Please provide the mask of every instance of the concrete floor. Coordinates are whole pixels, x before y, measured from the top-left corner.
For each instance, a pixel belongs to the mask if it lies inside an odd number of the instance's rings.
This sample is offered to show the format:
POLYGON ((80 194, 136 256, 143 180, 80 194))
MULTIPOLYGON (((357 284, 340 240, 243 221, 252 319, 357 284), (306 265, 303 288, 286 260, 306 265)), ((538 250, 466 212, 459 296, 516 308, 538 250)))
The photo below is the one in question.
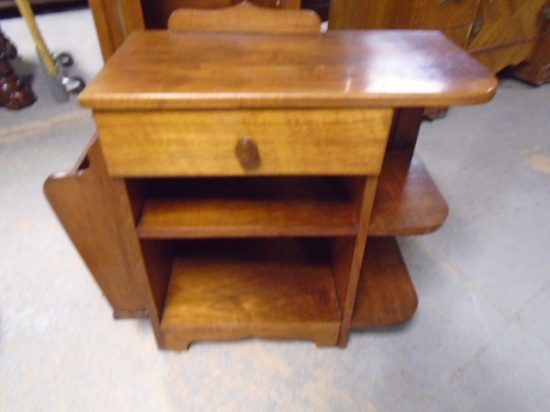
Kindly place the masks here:
MULTIPOLYGON (((24 59, 16 64, 30 73, 35 72, 34 86, 40 100, 32 107, 19 112, 0 111, 0 411, 437 411, 550 411, 550 127, 550 85, 534 88, 515 81, 504 80, 494 101, 479 107, 454 108, 446 119, 423 124, 418 150, 449 202, 452 212, 444 227, 432 235, 399 239, 421 302, 417 314, 409 324, 396 329, 353 333, 348 349, 318 349, 310 342, 275 342, 256 340, 221 344, 198 343, 187 353, 158 352, 148 323, 139 321, 113 321, 110 309, 47 204, 40 187, 50 173, 70 168, 95 130, 89 111, 79 108, 74 100, 62 106, 53 102, 43 75, 37 71, 35 52, 25 27, 18 19, 2 21, 2 28, 18 46, 24 59)), ((87 10, 40 17, 39 21, 51 48, 73 52, 83 75, 89 79, 102 65, 91 17, 87 10)))

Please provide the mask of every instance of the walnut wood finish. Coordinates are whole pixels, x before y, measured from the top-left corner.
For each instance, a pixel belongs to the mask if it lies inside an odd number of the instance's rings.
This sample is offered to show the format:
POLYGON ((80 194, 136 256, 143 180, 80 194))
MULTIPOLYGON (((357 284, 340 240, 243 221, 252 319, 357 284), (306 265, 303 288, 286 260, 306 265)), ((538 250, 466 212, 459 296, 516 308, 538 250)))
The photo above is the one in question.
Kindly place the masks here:
MULTIPOLYGON (((167 26, 167 22, 172 13, 178 9, 205 9, 209 10, 223 8, 229 8, 242 2, 242 0, 149 0, 141 0, 143 7, 145 20, 147 28, 156 29, 165 29, 167 26)), ((264 8, 296 9, 300 9, 300 0, 251 0, 251 3, 264 8)), ((246 27, 250 24, 254 25, 255 23, 247 21, 246 27)), ((248 15, 244 13, 243 17, 248 15)), ((218 21, 216 24, 220 24, 218 21)))
POLYGON ((358 218, 358 231, 355 237, 341 238, 335 238, 333 245, 333 268, 337 290, 341 305, 342 310, 340 330, 338 345, 341 347, 347 346, 350 331, 351 319, 354 306, 356 303, 356 292, 367 241, 368 227, 371 216, 378 180, 377 177, 369 176, 366 180, 359 178, 355 180, 354 195, 358 218))
POLYGON ((406 33, 382 31, 362 32, 333 32, 316 35, 287 34, 283 35, 257 34, 210 34, 151 32, 136 31, 91 84, 79 96, 80 103, 97 111, 112 109, 121 110, 267 108, 293 108, 392 107, 399 106, 418 107, 463 104, 481 104, 491 99, 496 90, 497 82, 486 69, 439 33, 426 31, 406 33), (151 59, 151 49, 163 58, 151 59))
POLYGON ((391 116, 391 110, 297 110, 276 110, 178 111, 122 112, 114 111, 95 113, 95 119, 101 134, 102 147, 110 174, 117 176, 213 176, 303 174, 345 175, 350 174, 378 174, 381 167, 381 159, 376 156, 385 147, 391 116), (254 168, 243 164, 234 148, 243 137, 253 138, 260 160, 254 168))
MULTIPOLYGON (((89 4, 92 11, 102 53, 104 60, 107 61, 122 44, 132 31, 142 29, 166 29, 170 15, 179 8, 212 9, 228 7, 239 3, 243 0, 89 0, 89 4)), ((300 0, 251 0, 251 2, 259 6, 286 9, 300 9, 300 0)), ((249 22, 242 20, 241 28, 246 27, 249 22)))
POLYGON ((77 164, 74 169, 66 173, 57 173, 48 178, 44 185, 44 190, 49 202, 114 311, 115 318, 136 317, 146 316, 148 307, 139 279, 143 279, 144 273, 140 249, 134 229, 135 225, 130 210, 125 183, 120 179, 113 179, 108 175, 97 139, 93 140, 84 157, 77 164))
POLYGON ((335 30, 358 29, 356 30, 367 29, 385 29, 392 28, 394 17, 397 11, 398 3, 391 1, 359 1, 337 0, 331 0, 329 12, 329 29, 335 30))
POLYGON ((469 25, 474 18, 478 5, 479 0, 430 0, 428 1, 415 1, 401 2, 397 8, 394 22, 399 24, 399 27, 410 29, 437 29, 452 28, 467 25, 469 25))
POLYGON ((91 9, 98 36, 103 59, 107 61, 124 41, 132 31, 145 28, 144 18, 140 0, 89 0, 89 5, 91 9))
POLYGON ((136 274, 160 348, 182 350, 194 341, 240 339, 252 336, 281 339, 309 339, 320 345, 346 345, 351 327, 395 324, 412 316, 411 296, 415 294, 393 239, 366 238, 371 230, 394 237, 400 229, 408 233, 432 230, 443 220, 414 222, 424 207, 441 212, 441 202, 429 203, 440 194, 423 168, 413 156, 423 105, 482 103, 493 96, 497 83, 489 72, 438 33, 353 33, 268 35, 135 32, 81 97, 83 103, 93 108, 109 168, 109 180, 126 183, 125 220, 132 223, 123 240, 138 241, 144 270, 136 274), (234 148, 243 137, 253 139, 260 161, 251 171, 242 165, 234 148), (419 190, 427 196, 415 202, 408 190, 419 190), (152 49, 158 57, 155 65, 144 55, 152 49), (390 203, 403 201, 405 213, 390 203))
POLYGON ((223 8, 218 10, 188 9, 182 8, 173 12, 168 21, 168 29, 172 31, 224 32, 289 33, 312 33, 320 31, 321 23, 319 16, 314 11, 300 10, 280 10, 276 13, 265 7, 258 7, 246 1, 244 1, 232 7, 223 8), (241 23, 247 21, 246 26, 241 23))
POLYGON ((149 201, 146 205, 138 229, 139 236, 143 238, 156 238, 160 239, 175 238, 252 237, 308 236, 352 236, 357 234, 357 219, 353 205, 345 202, 325 202, 312 200, 296 201, 256 201, 215 199, 201 200, 187 200, 167 199, 169 200, 149 201))
POLYGON ((446 202, 420 159, 416 155, 410 163, 409 153, 402 151, 392 151, 387 155, 379 181, 378 189, 374 203, 374 209, 369 228, 369 236, 388 236, 417 235, 429 233, 438 229, 446 220, 449 210, 446 202))
POLYGON ((418 300, 414 286, 411 280, 397 244, 394 238, 377 238, 370 238, 362 267, 357 293, 356 303, 351 324, 352 329, 395 326, 407 321, 414 315, 418 305, 418 300))
POLYGON ((333 346, 337 344, 340 325, 340 311, 329 261, 303 253, 300 245, 286 238, 265 243, 256 241, 242 245, 213 244, 223 251, 208 254, 208 248, 212 243, 200 245, 194 249, 200 249, 199 255, 184 256, 189 247, 182 246, 182 255, 176 260, 161 325, 167 349, 185 350, 193 340, 223 340, 256 337, 275 339, 293 338, 314 340, 319 346, 333 346))

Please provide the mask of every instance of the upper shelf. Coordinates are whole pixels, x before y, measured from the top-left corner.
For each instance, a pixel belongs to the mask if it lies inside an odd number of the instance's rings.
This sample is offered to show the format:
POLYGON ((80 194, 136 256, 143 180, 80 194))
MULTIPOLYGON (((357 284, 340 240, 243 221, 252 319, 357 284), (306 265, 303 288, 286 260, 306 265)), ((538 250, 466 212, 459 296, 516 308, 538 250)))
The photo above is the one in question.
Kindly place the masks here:
POLYGON ((166 191, 158 181, 152 181, 138 227, 138 233, 141 238, 184 238, 239 237, 318 236, 322 237, 339 236, 356 236, 358 229, 356 207, 346 191, 344 178, 310 178, 296 177, 278 178, 273 177, 260 179, 250 178, 243 180, 227 178, 221 179, 172 179, 172 186, 166 191))
POLYGON ((385 157, 381 175, 380 175, 369 228, 369 236, 387 236, 418 235, 430 233, 438 229, 445 221, 449 212, 448 205, 419 157, 415 155, 409 162, 410 154, 393 151, 385 157))
POLYGON ((437 31, 336 31, 320 34, 277 34, 179 33, 163 31, 135 31, 107 63, 98 76, 80 96, 81 105, 98 109, 126 110, 131 109, 212 109, 245 108, 406 107, 444 106, 483 103, 491 99, 496 90, 497 82, 494 76, 473 58, 437 31))

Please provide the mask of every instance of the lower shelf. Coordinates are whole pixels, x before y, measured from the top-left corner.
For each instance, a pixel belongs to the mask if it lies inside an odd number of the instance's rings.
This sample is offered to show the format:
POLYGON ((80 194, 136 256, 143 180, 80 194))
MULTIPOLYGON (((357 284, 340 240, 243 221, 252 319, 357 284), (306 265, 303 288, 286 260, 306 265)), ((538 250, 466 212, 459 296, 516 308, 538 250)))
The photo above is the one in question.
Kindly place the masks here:
POLYGON ((415 289, 406 267, 395 238, 369 238, 359 282, 352 323, 352 328, 356 329, 360 328, 396 326, 409 320, 414 314, 418 305, 418 300, 415 289))
POLYGON ((238 251, 232 256, 225 254, 213 256, 207 253, 200 256, 181 256, 175 259, 171 281, 161 322, 161 329, 166 349, 185 350, 191 342, 201 340, 228 340, 255 337, 274 339, 300 339, 313 340, 320 346, 337 346, 340 323, 340 311, 330 262, 313 259, 288 247, 289 240, 283 240, 268 243, 269 254, 260 258, 255 252, 248 256, 238 251))

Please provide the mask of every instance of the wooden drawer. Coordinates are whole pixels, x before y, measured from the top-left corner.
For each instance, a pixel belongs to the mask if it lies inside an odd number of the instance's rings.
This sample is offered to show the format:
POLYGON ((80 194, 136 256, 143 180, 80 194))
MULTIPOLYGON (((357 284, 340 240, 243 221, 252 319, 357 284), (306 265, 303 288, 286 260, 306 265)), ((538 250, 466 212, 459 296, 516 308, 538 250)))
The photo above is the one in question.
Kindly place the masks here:
POLYGON ((342 175, 379 174, 381 167, 381 154, 385 149, 392 116, 392 109, 345 109, 341 110, 250 110, 198 111, 112 111, 95 113, 101 144, 110 174, 116 176, 235 176, 252 174, 261 175, 342 175), (256 147, 259 160, 250 164, 239 160, 237 152, 246 159, 256 147), (249 137, 253 143, 238 145, 243 137, 249 137))

